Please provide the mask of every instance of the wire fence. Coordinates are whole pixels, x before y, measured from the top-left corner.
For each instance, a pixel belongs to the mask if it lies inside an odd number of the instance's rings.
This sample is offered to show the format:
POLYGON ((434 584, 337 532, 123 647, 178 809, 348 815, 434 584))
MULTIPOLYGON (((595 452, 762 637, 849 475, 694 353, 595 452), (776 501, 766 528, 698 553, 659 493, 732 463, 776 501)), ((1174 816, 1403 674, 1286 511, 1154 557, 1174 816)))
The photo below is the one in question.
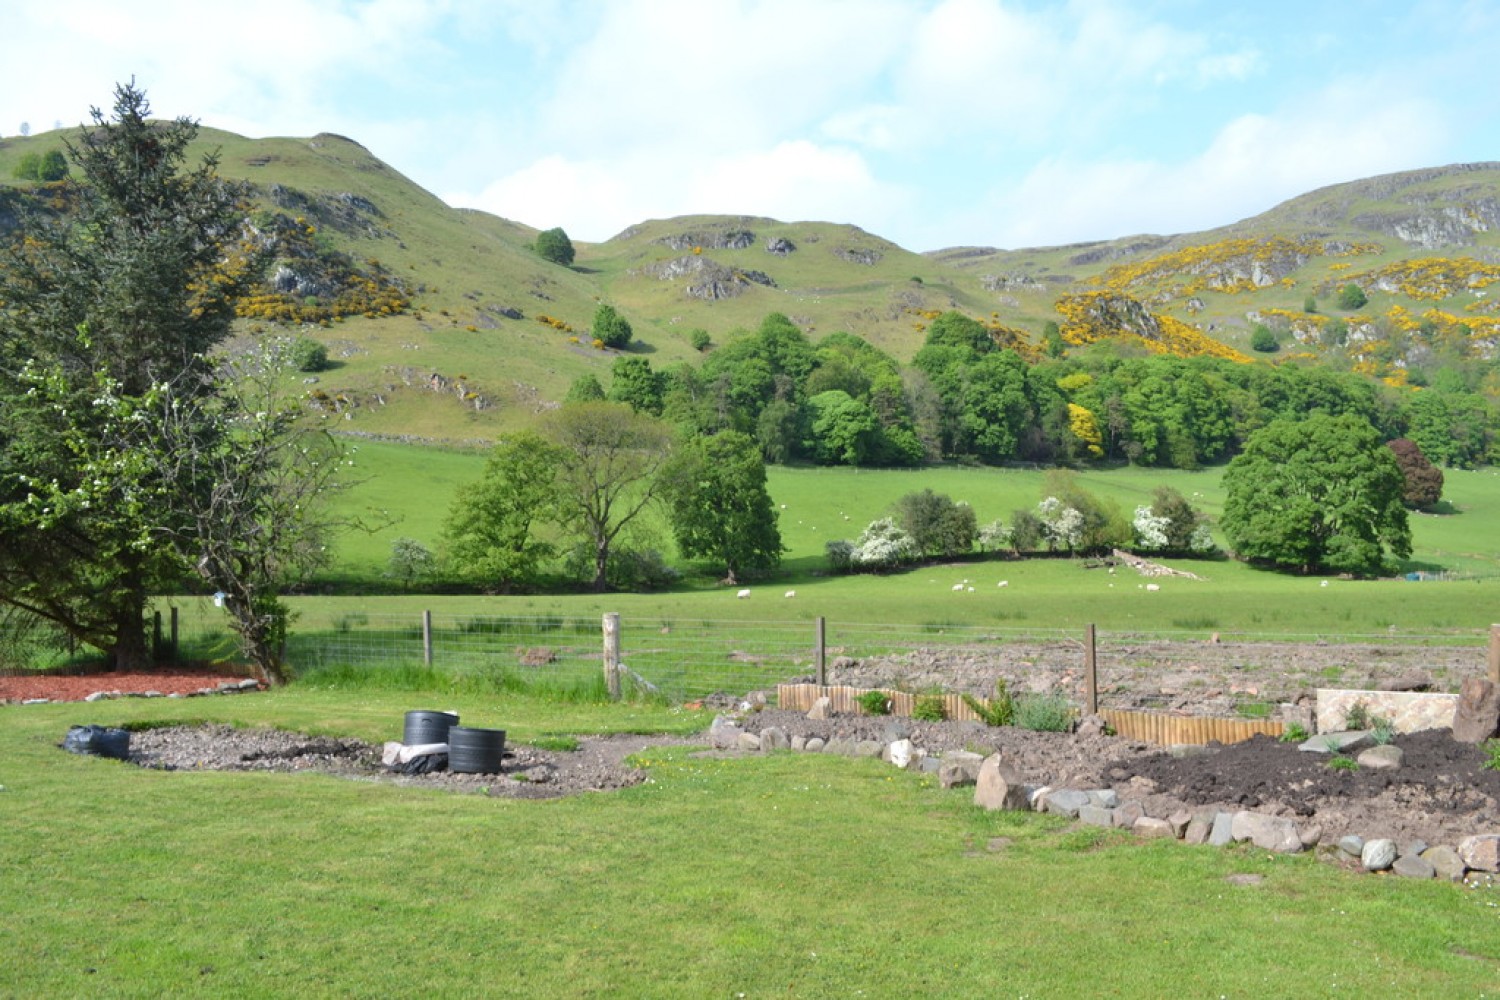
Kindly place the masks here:
MULTIPOLYGON (((990 697, 1001 684, 1014 696, 1061 694, 1080 706, 1090 698, 1099 708, 1164 710, 1223 716, 1263 716, 1320 688, 1455 690, 1468 676, 1485 676, 1500 649, 1500 639, 1484 628, 1429 635, 1394 633, 1375 635, 1200 632, 1113 632, 1096 630, 796 621, 678 620, 548 616, 466 616, 425 613, 400 614, 345 613, 323 628, 296 628, 288 638, 287 660, 295 674, 308 678, 333 669, 363 673, 423 667, 454 677, 515 678, 541 687, 577 687, 618 678, 627 692, 647 691, 676 702, 747 693, 799 682, 990 697)), ((238 657, 234 636, 199 616, 178 617, 170 608, 153 630, 161 662, 234 662, 238 657)), ((19 635, 0 626, 0 669, 33 671, 83 665, 82 653, 41 634, 19 635)))

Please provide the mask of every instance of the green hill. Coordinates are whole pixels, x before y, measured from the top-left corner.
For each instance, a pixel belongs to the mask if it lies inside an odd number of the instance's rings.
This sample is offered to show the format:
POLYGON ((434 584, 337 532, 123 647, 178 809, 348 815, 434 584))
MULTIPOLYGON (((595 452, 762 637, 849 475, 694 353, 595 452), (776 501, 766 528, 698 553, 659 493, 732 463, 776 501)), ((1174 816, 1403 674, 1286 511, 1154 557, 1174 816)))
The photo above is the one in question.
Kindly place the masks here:
MULTIPOLYGON (((1206 232, 1015 250, 968 247, 916 254, 854 226, 745 217, 697 216, 643 222, 599 244, 579 243, 572 268, 547 263, 530 250, 535 230, 481 212, 451 208, 344 136, 252 139, 204 128, 198 145, 219 152, 221 174, 250 183, 258 226, 281 240, 265 297, 242 323, 246 337, 303 331, 325 342, 335 366, 307 380, 307 390, 327 419, 350 431, 444 441, 483 440, 526 421, 561 397, 575 377, 591 372, 605 382, 617 352, 594 348, 588 331, 596 305, 608 301, 632 323, 636 339, 628 353, 648 358, 655 369, 699 358, 689 334, 702 329, 719 346, 772 312, 785 313, 815 340, 834 331, 855 333, 904 362, 921 346, 928 321, 952 309, 1037 340, 1050 321, 1074 344, 1120 333, 1141 334, 1151 350, 1216 350, 1219 344, 1248 355, 1258 324, 1275 333, 1281 349, 1258 357, 1326 359, 1400 384, 1429 365, 1489 359, 1500 344, 1500 314, 1489 285, 1500 279, 1500 163, 1467 164, 1378 177, 1310 192, 1253 218, 1206 232), (1352 282, 1365 290, 1368 304, 1347 312, 1336 307, 1337 290, 1352 282)), ((61 147, 66 132, 0 140, 0 230, 11 228, 24 202, 44 202, 59 189, 13 178, 22 156, 61 147)))

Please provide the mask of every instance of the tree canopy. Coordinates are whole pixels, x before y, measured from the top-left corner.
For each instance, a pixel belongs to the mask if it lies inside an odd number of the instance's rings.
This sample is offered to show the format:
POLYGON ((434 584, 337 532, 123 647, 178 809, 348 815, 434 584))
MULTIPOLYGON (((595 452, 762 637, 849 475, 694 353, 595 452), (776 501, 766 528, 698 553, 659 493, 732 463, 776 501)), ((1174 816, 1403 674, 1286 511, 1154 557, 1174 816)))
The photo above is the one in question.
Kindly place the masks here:
POLYGON ((1322 570, 1370 575, 1384 571, 1388 555, 1404 559, 1411 551, 1411 537, 1403 496, 1404 480, 1393 454, 1370 423, 1354 415, 1335 416, 1316 413, 1303 420, 1276 420, 1251 436, 1243 452, 1231 461, 1222 480, 1227 495, 1221 524, 1233 550, 1240 558, 1304 572, 1322 570))
POLYGON ((684 556, 714 558, 722 565, 727 579, 733 582, 747 572, 773 569, 780 563, 783 547, 778 525, 778 514, 767 491, 765 466, 755 441, 743 432, 728 430, 707 438, 699 437, 686 441, 663 472, 671 525, 680 550, 684 556))
POLYGON ((560 226, 539 232, 534 244, 537 254, 548 261, 565 266, 570 266, 575 260, 575 248, 565 231, 560 226))

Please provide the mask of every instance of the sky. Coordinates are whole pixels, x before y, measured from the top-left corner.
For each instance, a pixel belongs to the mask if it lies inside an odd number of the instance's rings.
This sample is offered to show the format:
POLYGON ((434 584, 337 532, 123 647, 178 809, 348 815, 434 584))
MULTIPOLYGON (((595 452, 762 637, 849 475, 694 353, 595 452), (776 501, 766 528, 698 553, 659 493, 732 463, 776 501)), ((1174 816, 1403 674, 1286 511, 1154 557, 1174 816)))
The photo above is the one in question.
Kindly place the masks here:
POLYGON ((1495 0, 1259 0, 1253 4, 1200 0, 295 0, 222 4, 191 0, 51 0, 0 7, 0 138, 88 122, 91 107, 109 108, 115 83, 135 78, 156 112, 252 137, 344 134, 443 200, 595 243, 643 220, 706 212, 854 224, 917 252, 956 246, 1026 247, 1205 229, 1238 221, 1324 185, 1407 169, 1500 158, 1500 88, 1494 85, 1500 6, 1495 0))

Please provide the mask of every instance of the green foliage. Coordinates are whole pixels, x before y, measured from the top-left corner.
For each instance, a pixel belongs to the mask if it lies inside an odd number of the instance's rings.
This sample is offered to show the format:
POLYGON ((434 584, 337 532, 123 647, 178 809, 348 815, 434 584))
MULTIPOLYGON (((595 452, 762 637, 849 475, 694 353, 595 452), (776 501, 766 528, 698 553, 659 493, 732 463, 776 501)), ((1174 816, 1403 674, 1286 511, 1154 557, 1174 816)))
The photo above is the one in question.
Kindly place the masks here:
POLYGON ((633 330, 630 324, 609 304, 600 304, 595 311, 592 327, 592 336, 606 347, 620 349, 628 347, 633 338, 633 330))
POLYGON ((626 403, 635 412, 658 416, 663 413, 666 378, 660 373, 653 371, 648 360, 637 357, 620 357, 614 361, 611 371, 611 386, 607 397, 610 401, 626 403))
POLYGON ((305 335, 298 335, 292 342, 290 348, 290 361, 295 370, 306 373, 325 371, 329 366, 328 348, 321 342, 305 335))
POLYGON ((1264 353, 1273 353, 1279 350, 1279 342, 1274 333, 1263 324, 1257 324, 1252 331, 1250 345, 1253 350, 1264 353))
POLYGON ((727 430, 708 438, 696 437, 684 442, 662 472, 662 491, 677 544, 684 557, 713 557, 723 569, 727 578, 734 579, 747 572, 760 572, 773 569, 780 564, 783 547, 776 509, 767 490, 765 466, 755 442, 743 433, 727 430))
POLYGON ((69 174, 69 164, 62 150, 53 149, 41 154, 30 152, 22 155, 13 171, 13 176, 18 179, 42 182, 53 182, 61 180, 69 174))
POLYGON ((1481 748, 1487 758, 1481 764, 1482 769, 1500 771, 1500 739, 1489 739, 1482 744, 1481 748))
POLYGON ((569 267, 575 260, 575 248, 565 231, 559 227, 541 231, 536 237, 535 248, 538 255, 551 262, 569 267))
POLYGON ((395 539, 392 543, 389 564, 389 574, 398 581, 404 589, 409 589, 415 582, 431 573, 435 561, 432 552, 418 541, 410 538, 403 537, 395 539))
POLYGON ((996 680, 995 692, 987 705, 966 692, 960 696, 967 706, 978 714, 985 724, 994 727, 1012 725, 1015 717, 1015 702, 1008 690, 1007 683, 1003 677, 996 680))
POLYGON ((1326 766, 1330 769, 1338 771, 1348 771, 1350 772, 1359 770, 1360 766, 1356 759, 1344 754, 1334 754, 1329 759, 1326 766))
POLYGON ((688 332, 688 340, 693 349, 701 353, 707 351, 711 345, 712 339, 708 331, 701 328, 694 328, 688 332))
POLYGON ((1318 412, 1301 421, 1278 420, 1254 434, 1224 473, 1226 496, 1222 526, 1239 558, 1309 572, 1319 569, 1370 575, 1383 571, 1387 552, 1402 559, 1411 553, 1411 534, 1402 498, 1404 481, 1395 459, 1374 428, 1358 416, 1333 417, 1318 412))
POLYGON ((1014 702, 1013 724, 1023 729, 1048 732, 1070 732, 1073 726, 1074 711, 1067 699, 1059 694, 1022 696, 1014 702))
POLYGON ((1310 294, 1305 297, 1303 304, 1303 312, 1310 314, 1317 314, 1317 301, 1314 295, 1310 294))
POLYGON ((895 505, 895 520, 909 536, 919 555, 925 558, 945 558, 965 554, 972 550, 977 530, 977 520, 974 511, 967 503, 955 502, 947 495, 934 493, 930 488, 919 492, 909 493, 900 498, 895 505))
POLYGON ((1213 550, 1213 543, 1209 532, 1207 518, 1173 487, 1159 486, 1153 492, 1152 505, 1137 507, 1132 524, 1136 546, 1139 550, 1184 553, 1203 553, 1213 550))
POLYGON ((481 480, 459 487, 455 494, 444 530, 449 547, 448 565, 457 576, 487 590, 506 591, 535 585, 543 562, 553 554, 553 545, 535 536, 534 526, 556 517, 556 470, 563 457, 559 447, 532 431, 502 436, 490 454, 481 480))
POLYGON ((1358 284, 1348 283, 1341 287, 1337 293, 1336 302, 1339 308, 1344 311, 1354 311, 1362 308, 1368 303, 1368 298, 1365 292, 1358 284))
POLYGON ((1279 738, 1279 742, 1290 743, 1302 743, 1309 739, 1310 735, 1307 730, 1301 723, 1294 722, 1287 725, 1279 738))
POLYGON ((921 694, 915 700, 911 717, 917 721, 936 722, 943 721, 946 717, 946 710, 945 699, 941 692, 921 694))
POLYGON ((889 696, 886 692, 879 690, 868 690, 857 696, 856 702, 863 714, 877 716, 890 714, 891 708, 891 701, 889 696))
POLYGON ((1373 720, 1368 704, 1361 700, 1350 706, 1345 715, 1345 728, 1349 730, 1364 730, 1372 728, 1373 720))
POLYGON ((1393 720, 1382 716, 1371 716, 1370 723, 1371 738, 1378 745, 1388 745, 1393 742, 1397 733, 1393 720))
POLYGON ((602 401, 606 398, 604 390, 597 377, 589 373, 574 378, 563 400, 564 404, 597 401, 602 401))

